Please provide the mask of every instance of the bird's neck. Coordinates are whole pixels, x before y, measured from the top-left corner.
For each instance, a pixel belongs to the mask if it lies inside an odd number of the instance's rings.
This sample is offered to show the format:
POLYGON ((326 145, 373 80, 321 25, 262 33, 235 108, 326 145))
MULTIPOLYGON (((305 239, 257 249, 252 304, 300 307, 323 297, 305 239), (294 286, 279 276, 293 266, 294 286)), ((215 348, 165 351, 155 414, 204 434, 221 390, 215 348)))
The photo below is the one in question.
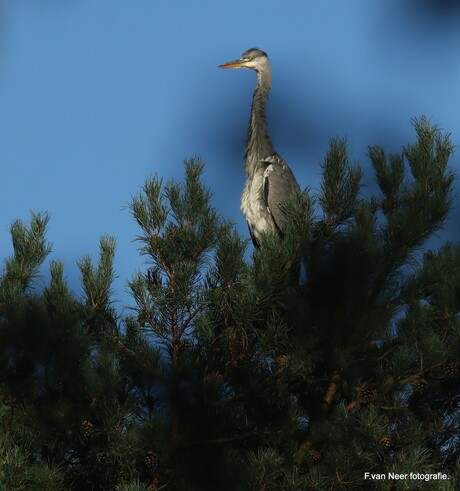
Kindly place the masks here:
POLYGON ((271 72, 269 66, 265 70, 257 72, 257 85, 253 97, 247 139, 245 161, 245 169, 247 174, 250 175, 259 167, 259 161, 264 158, 274 155, 276 153, 269 137, 268 128, 266 118, 266 104, 271 86, 271 72))

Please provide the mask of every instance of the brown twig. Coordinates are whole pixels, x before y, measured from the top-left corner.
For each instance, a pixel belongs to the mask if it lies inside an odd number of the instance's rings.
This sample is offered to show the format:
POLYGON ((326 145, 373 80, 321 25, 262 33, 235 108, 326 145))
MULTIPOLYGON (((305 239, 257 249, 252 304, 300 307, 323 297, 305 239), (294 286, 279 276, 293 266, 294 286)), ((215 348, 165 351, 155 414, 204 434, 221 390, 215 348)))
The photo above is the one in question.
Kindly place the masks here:
POLYGON ((335 374, 332 378, 331 382, 330 383, 326 392, 326 394, 323 400, 323 406, 325 411, 327 411, 331 405, 337 391, 339 382, 341 377, 337 374, 335 374))

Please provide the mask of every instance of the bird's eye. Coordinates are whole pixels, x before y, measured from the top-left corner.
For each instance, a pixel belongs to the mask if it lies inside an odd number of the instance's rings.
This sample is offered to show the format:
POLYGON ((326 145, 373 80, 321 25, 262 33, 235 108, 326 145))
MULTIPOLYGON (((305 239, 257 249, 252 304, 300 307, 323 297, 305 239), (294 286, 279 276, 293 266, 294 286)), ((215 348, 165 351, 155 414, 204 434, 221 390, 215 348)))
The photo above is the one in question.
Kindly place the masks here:
POLYGON ((247 60, 250 61, 254 60, 254 56, 253 55, 249 55, 248 57, 247 55, 247 60))

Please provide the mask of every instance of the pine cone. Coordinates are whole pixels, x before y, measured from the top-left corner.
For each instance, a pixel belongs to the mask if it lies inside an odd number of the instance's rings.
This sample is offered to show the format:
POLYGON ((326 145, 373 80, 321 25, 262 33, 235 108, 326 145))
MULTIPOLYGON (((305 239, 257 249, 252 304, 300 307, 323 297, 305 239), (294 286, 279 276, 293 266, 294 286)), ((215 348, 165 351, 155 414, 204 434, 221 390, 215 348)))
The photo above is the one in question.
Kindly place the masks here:
POLYGON ((421 378, 418 378, 418 379, 414 381, 413 386, 414 390, 420 393, 424 393, 427 389, 428 387, 428 383, 425 379, 421 378))
POLYGON ((319 461, 321 459, 321 455, 318 451, 314 450, 310 450, 308 453, 308 458, 311 462, 315 463, 319 461))
POLYGON ((379 441, 379 444, 386 450, 390 449, 391 448, 391 444, 392 442, 391 437, 387 436, 384 436, 386 437, 382 437, 379 441))
POLYGON ((450 361, 446 363, 445 368, 445 375, 448 377, 455 377, 459 370, 459 366, 457 362, 455 361, 450 361))
POLYGON ((128 473, 126 469, 122 467, 120 467, 118 471, 118 479, 121 481, 125 481, 128 477, 128 473))
POLYGON ((107 466, 109 463, 109 459, 105 453, 97 453, 96 456, 96 460, 97 464, 103 466, 107 466))
POLYGON ((149 450, 146 454, 143 459, 144 464, 148 467, 152 467, 156 466, 157 462, 158 462, 158 458, 155 452, 151 450, 149 450))
POLYGON ((85 420, 81 423, 80 428, 80 433, 83 438, 86 439, 90 438, 94 430, 94 426, 89 420, 85 420))
POLYGON ((359 402, 364 404, 370 402, 376 398, 376 391, 370 387, 369 386, 365 386, 363 387, 358 389, 358 392, 359 402))
POLYGON ((192 345, 190 341, 185 339, 180 342, 179 349, 180 351, 184 351, 190 349, 192 345))
POLYGON ((276 358, 276 362, 280 370, 281 369, 285 369, 288 365, 289 361, 289 357, 286 355, 281 355, 276 358))

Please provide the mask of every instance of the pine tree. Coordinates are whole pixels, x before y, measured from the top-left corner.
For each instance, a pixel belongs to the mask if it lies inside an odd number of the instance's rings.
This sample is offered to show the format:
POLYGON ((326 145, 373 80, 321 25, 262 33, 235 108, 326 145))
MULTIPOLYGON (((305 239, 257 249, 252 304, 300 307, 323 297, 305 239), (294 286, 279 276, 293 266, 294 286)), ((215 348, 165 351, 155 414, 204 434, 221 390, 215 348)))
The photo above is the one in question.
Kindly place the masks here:
POLYGON ((79 261, 85 298, 79 300, 70 292, 63 278, 63 264, 54 261, 50 263, 51 281, 40 292, 35 283, 39 269, 51 249, 45 238, 48 215, 33 214, 30 225, 16 220, 11 227, 14 252, 12 257, 6 260, 0 287, 0 374, 1 386, 0 431, 4 436, 0 444, 0 488, 7 490, 32 489, 112 489, 120 482, 119 475, 123 469, 127 479, 131 477, 135 459, 129 446, 130 419, 132 408, 126 388, 127 380, 119 369, 114 348, 118 338, 117 325, 110 302, 110 287, 113 276, 112 264, 115 244, 112 238, 102 237, 99 265, 94 268, 88 256, 79 261))
POLYGON ((62 263, 51 262, 51 281, 41 292, 35 287, 39 270, 50 249, 45 236, 47 215, 33 215, 30 226, 16 221, 11 229, 15 254, 7 260, 0 284, 0 421, 0 484, 3 489, 27 489, 31 482, 41 482, 43 489, 139 491, 143 489, 193 490, 422 489, 456 490, 460 473, 460 323, 460 246, 447 242, 430 250, 426 244, 442 227, 452 204, 454 176, 448 165, 452 152, 450 137, 423 119, 415 120, 416 141, 389 157, 381 147, 368 148, 379 191, 371 195, 363 186, 361 166, 349 162, 346 140, 334 139, 322 165, 322 186, 316 196, 308 190, 283 204, 287 230, 283 240, 268 234, 248 261, 248 244, 212 205, 212 194, 202 182, 203 165, 196 158, 185 163, 185 182, 164 182, 158 177, 148 178, 129 208, 140 229, 138 240, 146 266, 128 282, 136 305, 129 315, 118 316, 111 302, 115 240, 103 236, 97 265, 86 255, 79 262, 84 297, 78 299, 65 285, 62 263), (444 474, 450 479, 425 482, 419 478, 393 480, 389 473, 444 474), (385 480, 373 480, 364 473, 386 475, 385 480))
MULTIPOLYGON (((318 198, 305 194, 284 206, 289 228, 283 243, 268 235, 248 265, 244 262, 245 245, 226 223, 219 223, 213 210, 202 210, 193 197, 204 195, 194 180, 202 167, 188 166, 185 188, 170 185, 162 192, 159 180, 150 182, 133 202, 133 214, 143 230, 143 251, 152 263, 148 275, 140 275, 132 285, 137 304, 137 332, 148 332, 164 347, 169 358, 163 388, 156 391, 167 399, 156 404, 168 406, 167 430, 157 440, 158 463, 153 483, 179 489, 332 489, 379 486, 377 482, 364 481, 364 472, 430 473, 445 472, 451 478, 441 484, 449 490, 458 474, 458 307, 458 247, 450 243, 423 255, 422 246, 442 227, 451 205, 454 174, 447 168, 452 149, 449 137, 423 119, 414 121, 417 140, 398 155, 387 156, 381 147, 370 147, 369 153, 381 194, 367 198, 361 193, 361 169, 348 161, 346 141, 335 139, 323 164, 323 184, 318 198), (300 285, 293 284, 290 270, 302 261, 304 279, 300 285), (212 237, 200 219, 209 215, 206 225, 216 224, 212 237)), ((421 483, 413 479, 403 485, 416 489, 421 483)), ((393 483, 386 481, 380 489, 391 489, 393 483)), ((154 410, 152 427, 158 427, 154 410)))

